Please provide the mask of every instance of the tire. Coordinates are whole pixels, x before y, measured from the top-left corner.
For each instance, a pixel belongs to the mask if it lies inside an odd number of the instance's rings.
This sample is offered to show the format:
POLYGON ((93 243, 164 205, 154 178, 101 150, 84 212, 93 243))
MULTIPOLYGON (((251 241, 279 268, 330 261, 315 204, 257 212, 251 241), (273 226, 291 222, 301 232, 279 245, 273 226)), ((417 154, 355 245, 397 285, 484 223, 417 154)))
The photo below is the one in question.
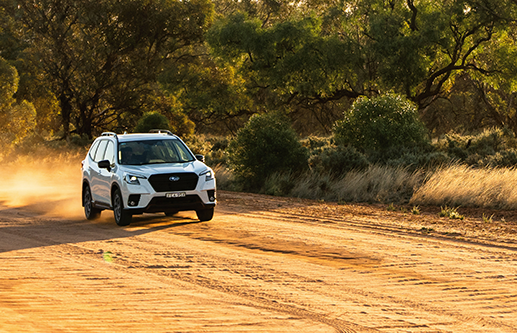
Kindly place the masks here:
POLYGON ((213 218, 214 212, 214 208, 207 208, 209 209, 197 210, 196 212, 198 219, 203 222, 205 221, 209 221, 213 218))
POLYGON ((117 225, 122 226, 126 226, 130 224, 132 219, 132 214, 128 212, 128 211, 124 209, 123 198, 121 194, 120 190, 116 189, 114 193, 113 200, 113 205, 114 217, 117 224, 117 225))
POLYGON ((95 220, 99 218, 101 214, 101 210, 93 207, 92 198, 90 187, 86 185, 83 191, 83 202, 85 217, 89 220, 95 220))

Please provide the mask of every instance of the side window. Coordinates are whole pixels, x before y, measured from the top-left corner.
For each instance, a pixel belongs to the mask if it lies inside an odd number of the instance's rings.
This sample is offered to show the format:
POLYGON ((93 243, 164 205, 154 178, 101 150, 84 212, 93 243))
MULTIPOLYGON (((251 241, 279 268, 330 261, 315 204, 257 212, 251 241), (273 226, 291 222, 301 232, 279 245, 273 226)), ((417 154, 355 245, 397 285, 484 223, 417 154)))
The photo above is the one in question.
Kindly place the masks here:
POLYGON ((101 161, 104 156, 104 152, 105 152, 108 141, 109 140, 101 140, 100 143, 93 160, 96 162, 97 162, 101 161))
POLYGON ((94 160, 97 149, 100 141, 95 141, 90 149, 89 154, 91 159, 94 160))
POLYGON ((114 157, 114 144, 112 141, 108 141, 107 147, 103 158, 105 160, 109 160, 111 165, 112 164, 113 164, 115 160, 114 157))

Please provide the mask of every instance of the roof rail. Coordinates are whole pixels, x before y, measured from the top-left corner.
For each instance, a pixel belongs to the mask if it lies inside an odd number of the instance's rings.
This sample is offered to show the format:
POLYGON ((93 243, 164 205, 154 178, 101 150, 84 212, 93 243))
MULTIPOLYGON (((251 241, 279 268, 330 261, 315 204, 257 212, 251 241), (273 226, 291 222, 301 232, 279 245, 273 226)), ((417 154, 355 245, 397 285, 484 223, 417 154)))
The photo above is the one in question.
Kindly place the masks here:
POLYGON ((116 139, 117 145, 117 147, 119 143, 119 139, 116 133, 112 132, 104 132, 100 135, 103 136, 112 136, 116 139))
POLYGON ((171 131, 163 129, 153 129, 148 132, 150 133, 156 133, 160 134, 162 133, 173 136, 174 135, 171 131))

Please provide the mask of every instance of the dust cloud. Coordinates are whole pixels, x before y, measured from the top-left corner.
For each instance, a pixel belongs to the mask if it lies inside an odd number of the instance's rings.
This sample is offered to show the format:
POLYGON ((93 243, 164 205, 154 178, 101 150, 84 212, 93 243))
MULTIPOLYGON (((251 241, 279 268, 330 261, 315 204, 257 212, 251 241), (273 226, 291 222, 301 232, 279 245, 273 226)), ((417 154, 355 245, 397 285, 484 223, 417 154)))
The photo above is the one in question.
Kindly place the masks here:
POLYGON ((57 154, 53 156, 37 157, 30 157, 24 156, 0 165, 0 173, 2 177, 0 188, 0 204, 9 207, 23 207, 46 216, 56 216, 70 218, 84 218, 81 202, 81 162, 85 155, 57 154))

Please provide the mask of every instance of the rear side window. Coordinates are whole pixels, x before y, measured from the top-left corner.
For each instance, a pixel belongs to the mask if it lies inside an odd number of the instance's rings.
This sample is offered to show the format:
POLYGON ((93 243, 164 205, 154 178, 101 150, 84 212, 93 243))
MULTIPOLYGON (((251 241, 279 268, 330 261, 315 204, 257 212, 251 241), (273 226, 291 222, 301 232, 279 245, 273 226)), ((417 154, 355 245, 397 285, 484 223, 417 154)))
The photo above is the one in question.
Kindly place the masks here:
POLYGON ((96 152, 97 151, 100 140, 96 141, 95 141, 90 149, 89 154, 90 158, 93 160, 94 160, 96 152))
POLYGON ((108 141, 108 143, 103 159, 105 160, 109 160, 111 165, 112 164, 113 164, 115 160, 114 157, 114 145, 112 141, 108 141))
POLYGON ((105 152, 108 141, 109 140, 101 140, 98 148, 93 159, 96 162, 98 162, 102 160, 104 156, 104 152, 105 152))

